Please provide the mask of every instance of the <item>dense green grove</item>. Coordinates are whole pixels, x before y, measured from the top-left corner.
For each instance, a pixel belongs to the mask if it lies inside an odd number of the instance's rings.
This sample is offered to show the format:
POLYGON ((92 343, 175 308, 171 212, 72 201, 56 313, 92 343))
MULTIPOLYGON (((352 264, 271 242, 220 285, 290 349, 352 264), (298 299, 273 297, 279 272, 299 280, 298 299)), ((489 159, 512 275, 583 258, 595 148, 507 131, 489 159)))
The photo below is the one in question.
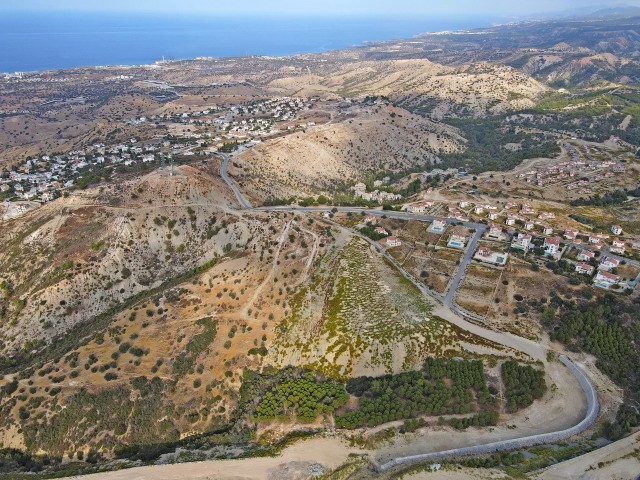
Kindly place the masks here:
POLYGON ((601 196, 597 194, 591 197, 577 199, 570 202, 571 206, 601 206, 601 207, 621 204, 627 201, 628 195, 635 196, 640 196, 640 186, 635 189, 630 191, 618 190, 607 192, 601 196))
POLYGON ((386 235, 376 232, 374 227, 368 225, 359 229, 360 233, 375 241, 377 241, 385 237, 386 237, 386 235))
POLYGON ((620 432, 629 430, 631 425, 638 423, 638 411, 635 406, 640 399, 640 353, 637 347, 640 342, 640 323, 638 315, 639 300, 630 301, 610 293, 608 293, 591 301, 584 298, 565 300, 552 294, 550 304, 542 318, 545 326, 549 329, 552 340, 564 343, 572 350, 583 350, 594 355, 597 359, 596 365, 614 381, 625 388, 626 407, 622 407, 613 423, 602 432, 609 438, 613 439, 621 437, 620 432), (630 411, 636 416, 628 415, 630 411))
POLYGON ((607 294, 594 303, 583 300, 573 301, 564 301, 556 297, 552 297, 552 308, 558 308, 560 314, 547 318, 547 325, 553 326, 551 339, 563 343, 574 349, 580 348, 596 356, 597 366, 617 383, 624 386, 634 386, 636 392, 640 386, 640 356, 634 345, 634 332, 637 339, 640 333, 636 324, 626 322, 635 316, 637 324, 637 314, 632 306, 627 305, 612 294, 607 294))
POLYGON ((528 365, 521 366, 515 361, 511 360, 504 363, 501 368, 502 379, 505 386, 506 406, 508 412, 513 412, 531 405, 535 399, 541 398, 546 390, 546 384, 544 378, 544 371, 538 370, 528 365))
POLYGON ((293 415, 301 422, 312 422, 321 414, 331 414, 337 408, 345 404, 349 397, 345 391, 343 385, 331 380, 316 382, 312 374, 308 373, 300 378, 294 379, 288 379, 277 385, 270 391, 266 393, 256 408, 256 419, 265 420, 293 415))
POLYGON ((440 156, 443 161, 437 168, 463 168, 472 173, 480 173, 488 171, 504 171, 509 170, 520 164, 524 159, 542 157, 553 157, 560 152, 559 147, 553 139, 547 137, 543 134, 532 134, 516 131, 515 127, 507 124, 503 118, 497 117, 476 119, 447 119, 446 122, 462 131, 464 137, 468 140, 465 151, 461 153, 454 153, 440 156), (515 151, 504 148, 505 144, 520 144, 521 148, 515 151))
MULTIPOLYGON (((355 428, 363 426, 375 426, 386 422, 425 415, 464 414, 479 411, 492 411, 497 405, 496 398, 489 392, 481 361, 462 361, 429 358, 421 371, 407 372, 375 378, 361 377, 350 379, 347 383, 347 391, 359 398, 357 409, 336 416, 336 426, 343 428, 355 428)), ((476 424, 488 420, 483 417, 479 417, 476 424)), ((494 424, 498 416, 491 416, 494 424)))

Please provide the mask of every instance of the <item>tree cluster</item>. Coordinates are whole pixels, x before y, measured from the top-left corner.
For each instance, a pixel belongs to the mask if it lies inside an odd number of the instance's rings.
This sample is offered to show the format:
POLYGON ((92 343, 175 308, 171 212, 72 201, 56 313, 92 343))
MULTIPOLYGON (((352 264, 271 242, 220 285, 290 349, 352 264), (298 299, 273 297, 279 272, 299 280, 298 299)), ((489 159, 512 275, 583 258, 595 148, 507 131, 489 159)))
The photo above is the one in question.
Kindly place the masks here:
POLYGON ((544 372, 536 369, 528 365, 521 365, 516 361, 510 360, 503 363, 501 371, 503 382, 505 386, 505 392, 507 404, 506 407, 508 412, 513 412, 526 407, 532 404, 534 400, 542 397, 547 388, 544 378, 544 372))

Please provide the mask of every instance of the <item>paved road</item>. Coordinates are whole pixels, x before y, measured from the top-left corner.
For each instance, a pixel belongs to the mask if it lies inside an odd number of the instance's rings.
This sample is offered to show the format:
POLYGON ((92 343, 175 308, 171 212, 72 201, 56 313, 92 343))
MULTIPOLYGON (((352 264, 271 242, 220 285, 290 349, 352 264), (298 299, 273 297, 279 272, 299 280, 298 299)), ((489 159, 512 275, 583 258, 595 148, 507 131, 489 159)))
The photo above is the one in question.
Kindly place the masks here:
POLYGON ((468 245, 465 254, 456 271, 452 280, 450 281, 446 295, 444 300, 447 305, 453 305, 456 293, 468 266, 472 259, 474 254, 476 251, 478 242, 486 230, 486 226, 478 223, 476 229, 468 245))
POLYGON ((415 463, 427 462, 468 455, 480 455, 549 443, 556 443, 583 432, 594 423, 600 413, 600 404, 596 391, 586 375, 564 356, 559 356, 560 361, 569 368, 579 381, 587 398, 587 412, 584 418, 575 426, 560 431, 479 445, 425 454, 399 457, 378 466, 378 470, 382 472, 397 466, 415 463))
POLYGON ((224 181, 227 183, 234 193, 239 203, 243 209, 251 209, 252 207, 250 203, 246 199, 240 191, 233 180, 229 177, 227 172, 230 156, 226 154, 220 153, 221 158, 222 157, 223 161, 221 169, 221 175, 224 181))

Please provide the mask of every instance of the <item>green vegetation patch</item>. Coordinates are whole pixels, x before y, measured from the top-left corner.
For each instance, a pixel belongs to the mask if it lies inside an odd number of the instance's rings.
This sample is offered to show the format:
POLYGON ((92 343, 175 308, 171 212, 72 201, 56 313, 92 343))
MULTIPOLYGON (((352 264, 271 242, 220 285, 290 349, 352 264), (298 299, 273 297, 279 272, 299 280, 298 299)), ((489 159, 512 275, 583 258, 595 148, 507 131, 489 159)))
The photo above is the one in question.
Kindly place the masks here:
POLYGON ((547 388, 544 378, 544 371, 536 369, 528 365, 519 365, 517 361, 510 360, 502 364, 501 370, 502 378, 504 383, 507 403, 506 407, 508 412, 513 412, 531 405, 535 399, 541 398, 544 394, 547 388))
POLYGON ((455 426, 462 428, 474 424, 496 424, 498 417, 496 410, 497 400, 489 391, 481 361, 434 359, 428 358, 421 371, 406 372, 395 375, 387 375, 379 378, 365 377, 350 379, 347 383, 347 390, 358 398, 358 408, 336 417, 336 427, 346 428, 370 427, 397 420, 414 418, 423 415, 464 414, 478 412, 492 414, 477 416, 466 425, 461 419, 455 426))
POLYGON ((203 331, 190 339, 185 349, 175 360, 173 364, 173 370, 174 374, 181 376, 188 374, 192 369, 196 359, 202 353, 207 350, 210 344, 215 340, 217 333, 217 323, 212 317, 206 317, 195 322, 203 327, 203 331))
POLYGON ((267 420, 282 417, 289 417, 294 416, 299 422, 312 422, 321 414, 332 414, 335 409, 342 406, 348 401, 349 397, 345 391, 344 385, 331 380, 316 382, 313 374, 309 373, 297 379, 288 379, 276 386, 266 393, 256 408, 256 418, 260 420, 267 420))

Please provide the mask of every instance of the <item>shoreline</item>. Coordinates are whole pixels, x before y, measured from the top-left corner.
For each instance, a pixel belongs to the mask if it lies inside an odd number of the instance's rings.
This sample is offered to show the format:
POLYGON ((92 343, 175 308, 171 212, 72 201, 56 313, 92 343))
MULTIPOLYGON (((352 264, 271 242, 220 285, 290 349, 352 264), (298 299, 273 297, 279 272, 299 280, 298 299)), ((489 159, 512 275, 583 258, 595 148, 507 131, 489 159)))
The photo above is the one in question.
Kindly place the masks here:
POLYGON ((52 74, 68 71, 88 69, 119 69, 142 68, 155 68, 160 67, 164 64, 169 64, 183 62, 212 61, 223 61, 237 59, 261 58, 284 59, 307 55, 321 55, 334 52, 346 51, 383 45, 387 43, 418 40, 431 35, 441 36, 454 35, 481 35, 486 33, 489 29, 531 21, 526 19, 508 22, 487 19, 489 25, 478 27, 469 27, 456 29, 426 30, 411 36, 401 36, 384 40, 364 40, 342 48, 323 48, 283 54, 262 54, 228 55, 217 56, 202 54, 190 57, 176 58, 168 60, 156 60, 151 63, 124 63, 104 64, 98 65, 94 64, 78 65, 66 67, 59 67, 30 70, 20 70, 10 71, 0 70, 0 76, 6 79, 18 77, 22 75, 31 76, 35 75, 52 74))

